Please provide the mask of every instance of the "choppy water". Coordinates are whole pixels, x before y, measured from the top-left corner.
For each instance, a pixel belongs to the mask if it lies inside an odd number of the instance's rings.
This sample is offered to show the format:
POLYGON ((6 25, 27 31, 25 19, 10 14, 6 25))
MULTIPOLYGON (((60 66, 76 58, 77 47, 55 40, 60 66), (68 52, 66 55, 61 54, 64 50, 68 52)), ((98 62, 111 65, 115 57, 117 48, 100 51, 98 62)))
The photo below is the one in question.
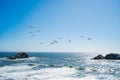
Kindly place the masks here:
POLYGON ((1 58, 0 59, 0 80, 120 80, 120 61, 116 60, 90 60, 91 56, 90 54, 81 53, 77 54, 79 53, 27 53, 32 56, 34 56, 27 59, 11 60, 6 59, 5 56, 15 55, 15 53, 0 53, 1 58))

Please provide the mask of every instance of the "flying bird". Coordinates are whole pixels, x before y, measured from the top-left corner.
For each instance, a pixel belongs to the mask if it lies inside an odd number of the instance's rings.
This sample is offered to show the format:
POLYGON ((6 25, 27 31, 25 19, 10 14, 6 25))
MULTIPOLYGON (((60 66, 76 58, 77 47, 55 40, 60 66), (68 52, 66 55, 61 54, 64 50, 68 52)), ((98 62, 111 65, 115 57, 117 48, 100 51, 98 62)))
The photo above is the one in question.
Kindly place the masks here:
POLYGON ((36 28, 33 26, 28 26, 31 28, 36 28))
POLYGON ((40 44, 43 44, 41 41, 40 44))
POLYGON ((71 43, 71 40, 69 40, 67 41, 71 43))
POLYGON ((84 36, 81 36, 82 39, 84 36))
POLYGON ((36 32, 40 32, 38 29, 36 32))
POLYGON ((61 39, 63 38, 59 38, 57 39, 61 39))
POLYGON ((57 43, 59 42, 55 40, 52 42, 57 43))
POLYGON ((56 44, 52 42, 51 42, 51 44, 56 44))
POLYGON ((93 40, 90 38, 88 38, 88 40, 93 40))
POLYGON ((35 32, 28 32, 32 34, 35 32))
POLYGON ((31 36, 35 36, 37 35, 33 35, 31 36))

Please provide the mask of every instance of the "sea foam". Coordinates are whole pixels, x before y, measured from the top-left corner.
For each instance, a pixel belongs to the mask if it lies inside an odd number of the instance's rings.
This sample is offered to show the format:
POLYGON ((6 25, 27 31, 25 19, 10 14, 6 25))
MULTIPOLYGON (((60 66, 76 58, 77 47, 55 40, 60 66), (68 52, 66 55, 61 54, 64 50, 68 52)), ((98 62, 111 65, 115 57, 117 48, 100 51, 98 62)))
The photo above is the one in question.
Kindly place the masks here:
POLYGON ((5 66, 0 68, 0 80, 6 80, 4 79, 9 80, 89 80, 87 79, 92 80, 98 80, 93 76, 87 76, 83 78, 77 78, 76 76, 77 70, 74 68, 65 67, 57 68, 47 68, 39 69, 38 67, 38 70, 34 70, 33 67, 35 66, 21 65, 23 66, 18 65, 16 66, 5 66))

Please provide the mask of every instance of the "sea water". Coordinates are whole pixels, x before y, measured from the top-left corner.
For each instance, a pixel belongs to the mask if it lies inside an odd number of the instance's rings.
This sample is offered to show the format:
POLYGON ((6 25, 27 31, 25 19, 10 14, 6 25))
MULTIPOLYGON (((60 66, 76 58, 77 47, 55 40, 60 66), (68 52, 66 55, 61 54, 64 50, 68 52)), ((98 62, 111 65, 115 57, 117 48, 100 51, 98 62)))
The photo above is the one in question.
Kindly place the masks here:
POLYGON ((30 58, 22 59, 10 60, 5 57, 9 56, 13 56, 17 53, 15 52, 0 52, 0 80, 120 80, 120 61, 118 60, 92 60, 89 58, 94 57, 90 55, 92 54, 82 53, 69 53, 45 52, 28 52, 27 54, 31 56, 30 58))

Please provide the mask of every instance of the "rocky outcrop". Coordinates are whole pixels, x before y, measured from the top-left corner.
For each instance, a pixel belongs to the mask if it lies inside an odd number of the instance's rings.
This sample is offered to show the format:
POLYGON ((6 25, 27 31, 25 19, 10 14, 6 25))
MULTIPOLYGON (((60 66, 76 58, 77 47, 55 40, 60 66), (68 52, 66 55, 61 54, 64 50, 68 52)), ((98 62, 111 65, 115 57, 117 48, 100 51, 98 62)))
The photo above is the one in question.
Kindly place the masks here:
POLYGON ((105 57, 105 59, 111 59, 120 60, 120 54, 114 53, 109 53, 111 54, 107 54, 105 57))
POLYGON ((7 58, 9 59, 18 59, 25 58, 29 58, 29 56, 24 52, 20 52, 18 53, 14 56, 10 57, 7 58))
POLYGON ((91 58, 95 60, 102 59, 112 60, 110 59, 115 60, 120 60, 120 54, 116 53, 112 53, 108 54, 104 57, 103 55, 99 55, 93 58, 91 58))
POLYGON ((94 59, 105 59, 105 57, 103 55, 99 54, 99 55, 93 58, 94 59))

